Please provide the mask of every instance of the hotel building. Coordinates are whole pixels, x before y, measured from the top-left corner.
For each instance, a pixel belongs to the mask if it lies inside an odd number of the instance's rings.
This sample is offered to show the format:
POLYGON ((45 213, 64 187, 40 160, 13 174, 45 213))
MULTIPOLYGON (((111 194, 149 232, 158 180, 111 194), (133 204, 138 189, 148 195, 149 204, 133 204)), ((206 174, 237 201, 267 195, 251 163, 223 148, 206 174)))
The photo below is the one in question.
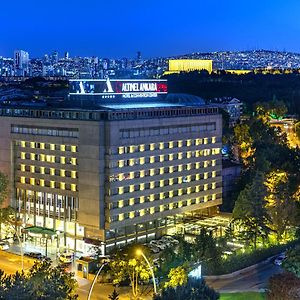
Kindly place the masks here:
POLYGON ((176 224, 184 223, 184 218, 192 215, 209 216, 216 214, 222 198, 221 153, 222 120, 217 107, 206 105, 198 96, 167 94, 167 82, 160 80, 137 81, 123 80, 75 80, 70 82, 70 98, 59 108, 54 108, 47 104, 43 107, 29 106, 0 107, 0 170, 9 176, 11 187, 10 204, 17 209, 17 213, 25 228, 48 228, 57 234, 57 246, 71 248, 86 254, 92 244, 97 244, 108 250, 132 241, 144 242, 166 233, 176 232, 176 224))

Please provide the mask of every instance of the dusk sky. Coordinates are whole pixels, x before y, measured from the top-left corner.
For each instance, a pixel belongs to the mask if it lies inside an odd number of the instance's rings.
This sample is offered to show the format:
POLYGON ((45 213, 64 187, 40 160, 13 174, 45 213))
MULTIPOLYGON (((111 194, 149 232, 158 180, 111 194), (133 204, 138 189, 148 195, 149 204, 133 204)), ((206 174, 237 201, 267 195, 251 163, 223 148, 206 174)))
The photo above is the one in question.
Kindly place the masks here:
POLYGON ((300 52, 300 0, 205 0, 125 0, 71 0, 42 0, 12 1, 2 0, 0 11, 0 56, 13 56, 14 49, 21 49, 29 51, 31 57, 36 57, 57 50, 62 56, 65 51, 69 51, 71 55, 110 57, 110 58, 135 57, 138 50, 142 52, 144 58, 182 54, 198 51, 241 50, 261 49, 282 50, 300 52))

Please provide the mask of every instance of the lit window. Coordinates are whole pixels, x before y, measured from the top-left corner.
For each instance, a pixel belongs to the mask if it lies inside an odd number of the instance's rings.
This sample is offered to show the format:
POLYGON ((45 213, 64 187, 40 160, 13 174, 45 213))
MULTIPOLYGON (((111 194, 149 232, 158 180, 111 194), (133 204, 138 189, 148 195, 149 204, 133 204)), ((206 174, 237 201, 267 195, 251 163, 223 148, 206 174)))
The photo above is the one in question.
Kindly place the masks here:
POLYGON ((178 141, 178 147, 181 148, 183 144, 182 140, 178 141))
POLYGON ((119 168, 124 167, 124 160, 119 160, 118 162, 118 166, 119 168))
POLYGON ((169 154, 169 161, 172 161, 174 157, 174 155, 173 154, 169 154))
POLYGON ((208 144, 208 138, 204 138, 204 144, 208 144))
POLYGON ((31 173, 35 173, 35 166, 30 166, 30 171, 31 173))
POLYGON ((150 169, 149 172, 150 176, 154 176, 155 174, 155 169, 150 169))
POLYGON ((132 153, 134 153, 135 147, 136 146, 130 146, 129 148, 129 152, 132 153))
POLYGON ((155 143, 151 143, 150 145, 150 149, 151 151, 155 150, 155 143))
POLYGON ((63 169, 60 170, 60 175, 61 177, 65 177, 65 170, 63 169))
POLYGON ((50 144, 50 150, 55 150, 55 144, 50 144))
POLYGON ((164 195, 164 193, 162 191, 159 195, 159 199, 162 200, 165 198, 164 195))
POLYGON ((124 152, 124 147, 118 147, 118 152, 119 154, 123 154, 124 152))
POLYGON ((142 166, 145 162, 145 158, 143 157, 142 156, 139 160, 141 161, 139 162, 142 166))
POLYGON ((50 175, 54 176, 55 174, 55 169, 54 168, 50 168, 50 175))
POLYGON ((155 213, 155 209, 156 208, 152 207, 150 209, 150 214, 154 214, 155 213))
POLYGON ((188 147, 191 146, 192 142, 190 139, 186 141, 186 144, 188 147))
POLYGON ((23 164, 22 163, 20 167, 22 172, 26 171, 25 170, 25 165, 23 164))
POLYGON ((150 163, 154 163, 155 161, 155 157, 154 156, 150 156, 150 163))
POLYGON ((180 173, 183 169, 183 165, 178 165, 178 170, 180 173))
POLYGON ((30 158, 31 160, 35 160, 35 154, 34 153, 30 153, 30 158))
POLYGON ((150 189, 153 189, 155 186, 155 182, 153 181, 151 182, 150 183, 150 189))
POLYGON ((191 169, 192 164, 190 163, 186 165, 186 169, 188 170, 192 170, 191 169))
POLYGON ((146 171, 142 170, 140 172, 140 176, 142 179, 145 175, 145 172, 146 171))
POLYGON ((183 154, 184 153, 180 152, 178 154, 178 160, 181 160, 183 156, 183 154))
POLYGON ((181 196, 182 194, 182 189, 179 189, 178 191, 178 195, 181 196))
POLYGON ((145 185, 146 184, 142 183, 140 185, 140 189, 142 192, 145 188, 145 185))
POLYGON ((134 211, 129 213, 129 218, 131 218, 131 219, 135 217, 135 212, 134 211))
POLYGON ((187 158, 191 158, 191 151, 189 151, 186 153, 187 157, 187 158))
POLYGON ((30 146, 31 148, 35 148, 35 142, 30 142, 30 146))
POLYGON ((212 142, 213 144, 216 143, 216 137, 212 137, 212 142))
POLYGON ((65 145, 60 145, 60 149, 61 151, 65 151, 66 149, 65 145))
POLYGON ((134 172, 130 172, 129 175, 129 179, 133 179, 134 177, 134 172))
POLYGON ((204 174, 204 179, 207 179, 208 177, 208 173, 206 171, 204 174))
POLYGON ((163 187, 164 185, 164 180, 160 180, 160 187, 163 187))
POLYGON ((200 174, 196 174, 196 180, 200 180, 201 178, 200 179, 200 174))
POLYGON ((71 145, 71 152, 77 152, 77 146, 73 145, 71 145))
POLYGON ((44 179, 40 179, 40 186, 44 187, 45 186, 45 182, 44 179))
POLYGON ((216 200, 216 194, 213 194, 212 196, 212 200, 216 200))
POLYGON ((25 141, 21 141, 21 147, 26 147, 26 142, 25 141))
POLYGON ((77 172, 75 171, 71 171, 71 178, 77 178, 77 172))
POLYGON ((118 194, 123 194, 124 192, 124 187, 119 187, 118 190, 118 194))
POLYGON ((197 169, 201 168, 200 167, 200 162, 196 162, 195 167, 197 169))
POLYGON ((45 149, 45 143, 40 143, 40 149, 45 149))
POLYGON ((50 181, 50 188, 55 188, 55 181, 50 181))
POLYGON ((205 192, 208 188, 208 184, 204 184, 204 190, 205 192))
POLYGON ((165 143, 161 142, 159 144, 159 149, 162 150, 164 149, 164 144, 165 143))
POLYGON ((160 205, 160 212, 163 212, 164 210, 164 205, 160 205))
POLYGON ((212 189, 215 189, 216 187, 216 183, 214 181, 212 184, 212 189))
POLYGON ((66 158, 62 156, 60 158, 60 162, 61 164, 65 164, 66 162, 66 158))
POLYGON ((45 174, 45 167, 40 167, 40 172, 41 174, 45 174))
POLYGON ((124 219, 124 214, 119 214, 119 221, 123 221, 124 219))
POLYGON ((25 152, 21 152, 21 159, 25 159, 26 157, 25 152))
POLYGON ((216 177, 216 171, 213 171, 212 173, 212 177, 216 177))
POLYGON ((169 181, 169 185, 173 185, 173 178, 170 178, 169 181))
POLYGON ((191 192, 191 187, 188 187, 187 190, 187 194, 190 194, 191 192))
POLYGON ((76 184, 71 184, 71 191, 76 191, 77 189, 77 188, 76 184))
POLYGON ((118 207, 120 208, 124 207, 124 202, 125 201, 121 200, 119 201, 118 202, 118 207))
POLYGON ((207 202, 208 200, 208 196, 206 194, 204 197, 204 202, 207 202))
POLYGON ((173 196, 173 191, 169 191, 169 198, 172 198, 173 196))
POLYGON ((143 209, 138 212, 140 212, 140 216, 144 216, 145 214, 145 210, 143 209))
POLYGON ((31 185, 35 185, 35 178, 30 178, 30 183, 31 185))
POLYGON ((130 198, 129 201, 129 205, 131 205, 131 206, 135 204, 135 202, 134 198, 130 198))
POLYGON ((139 146, 139 150, 140 152, 144 152, 145 150, 145 145, 143 144, 139 146))
POLYGON ((149 197, 149 199, 151 202, 155 200, 154 194, 151 194, 149 197))
POLYGON ((60 182, 60 189, 65 190, 65 182, 60 182))
POLYGON ((130 159, 129 161, 129 165, 132 166, 136 165, 135 164, 135 160, 134 159, 130 159))
POLYGON ((182 177, 178 177, 178 184, 181 184, 183 182, 183 178, 182 177))
POLYGON ((24 184, 25 182, 25 177, 23 176, 20 177, 20 182, 24 184))
POLYGON ((169 173, 173 173, 174 172, 174 168, 175 167, 171 166, 169 168, 169 173))
POLYGON ((212 166, 216 166, 216 160, 212 160, 212 166))
POLYGON ((164 155, 160 155, 159 157, 159 161, 162 162, 164 161, 164 155))
POLYGON ((169 143, 169 148, 173 148, 174 147, 174 143, 175 142, 171 141, 169 143))
POLYGON ((178 205, 179 208, 182 207, 182 201, 180 201, 179 200, 178 205))
POLYGON ((141 200, 138 202, 143 203, 145 202, 145 196, 141 196, 140 199, 141 200))
POLYGON ((129 188, 129 192, 134 192, 134 185, 130 185, 129 188))
POLYGON ((72 157, 71 160, 71 164, 73 165, 77 165, 77 158, 72 157))

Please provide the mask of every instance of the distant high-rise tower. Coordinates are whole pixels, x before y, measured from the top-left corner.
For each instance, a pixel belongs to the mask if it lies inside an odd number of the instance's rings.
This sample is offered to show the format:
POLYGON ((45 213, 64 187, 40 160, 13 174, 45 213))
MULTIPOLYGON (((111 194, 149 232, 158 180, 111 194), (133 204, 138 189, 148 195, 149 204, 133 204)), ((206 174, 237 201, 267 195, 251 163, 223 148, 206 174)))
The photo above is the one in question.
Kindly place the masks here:
POLYGON ((21 50, 15 50, 14 55, 14 66, 15 76, 28 76, 29 74, 29 53, 25 51, 21 50))
POLYGON ((52 55, 51 56, 51 61, 53 64, 58 62, 58 51, 54 51, 52 55))
POLYGON ((67 52, 69 51, 65 52, 65 59, 69 59, 69 52, 67 52))
POLYGON ((141 62, 141 51, 138 51, 137 54, 137 62, 141 62))

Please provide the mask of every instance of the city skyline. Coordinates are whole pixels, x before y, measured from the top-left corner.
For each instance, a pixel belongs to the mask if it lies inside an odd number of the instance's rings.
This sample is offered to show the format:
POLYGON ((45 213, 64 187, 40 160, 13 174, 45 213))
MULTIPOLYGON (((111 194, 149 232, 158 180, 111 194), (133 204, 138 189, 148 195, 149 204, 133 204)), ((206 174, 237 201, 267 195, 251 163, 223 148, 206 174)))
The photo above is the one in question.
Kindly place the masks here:
POLYGON ((14 8, 11 3, 3 3, 0 14, 1 20, 0 34, 1 38, 0 52, 2 56, 11 57, 14 49, 23 49, 29 52, 32 57, 39 57, 54 50, 63 53, 68 50, 72 56, 95 56, 120 58, 125 57, 136 57, 137 51, 141 51, 144 58, 179 55, 193 52, 230 51, 257 49, 284 50, 291 52, 300 52, 299 42, 296 37, 299 36, 300 26, 297 22, 296 14, 299 10, 300 4, 295 1, 283 4, 278 1, 273 1, 271 6, 266 3, 261 4, 257 0, 250 3, 234 1, 203 3, 192 1, 187 6, 181 6, 174 1, 161 3, 151 1, 124 3, 120 1, 114 1, 114 6, 110 3, 100 3, 90 0, 83 4, 81 1, 63 2, 53 1, 47 7, 47 15, 45 5, 37 5, 32 1, 23 2, 19 1, 14 2, 14 8), (8 12, 13 10, 14 18, 8 12))

